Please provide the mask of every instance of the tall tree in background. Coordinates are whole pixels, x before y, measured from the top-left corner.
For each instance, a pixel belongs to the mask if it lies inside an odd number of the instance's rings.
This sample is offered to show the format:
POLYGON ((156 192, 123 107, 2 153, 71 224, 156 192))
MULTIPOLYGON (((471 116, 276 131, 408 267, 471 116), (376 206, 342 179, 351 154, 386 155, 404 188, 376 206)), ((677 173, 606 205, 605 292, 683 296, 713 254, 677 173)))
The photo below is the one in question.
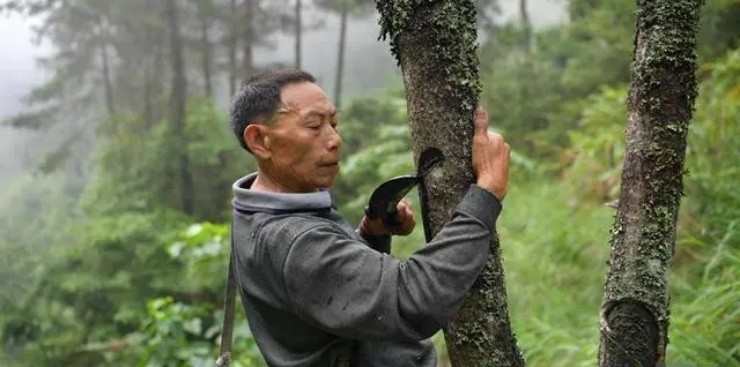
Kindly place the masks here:
POLYGON ((100 46, 100 54, 102 66, 101 70, 104 86, 106 105, 109 116, 115 114, 115 106, 113 96, 113 89, 111 79, 109 63, 110 63, 109 58, 108 48, 107 44, 103 41, 101 41, 100 46))
POLYGON ((310 19, 307 21, 304 14, 305 9, 309 3, 304 2, 304 0, 297 0, 293 6, 292 16, 287 15, 283 17, 283 23, 289 27, 286 27, 292 30, 295 39, 294 48, 294 54, 295 60, 293 65, 297 68, 302 68, 302 59, 304 35, 304 31, 309 31, 318 29, 323 27, 325 24, 323 20, 318 20, 320 21, 310 19))
POLYGON ((638 0, 637 20, 628 104, 627 146, 622 175, 622 189, 619 199, 618 210, 611 241, 612 246, 600 322, 601 336, 599 363, 600 367, 633 366, 652 367, 664 362, 667 340, 669 297, 667 279, 675 248, 676 223, 681 197, 687 134, 696 95, 696 69, 697 27, 702 0, 638 0))
POLYGON ((488 34, 492 29, 496 27, 496 22, 495 17, 501 13, 501 9, 500 7, 499 0, 474 0, 477 11, 478 28, 488 34))
MULTIPOLYGON (((64 48, 55 49, 51 55, 41 58, 39 64, 52 74, 52 78, 42 85, 33 89, 25 99, 30 109, 6 120, 2 124, 25 129, 53 132, 54 138, 43 146, 43 156, 36 164, 36 170, 46 173, 64 168, 79 170, 90 151, 95 129, 100 119, 107 117, 116 112, 112 81, 116 73, 113 69, 115 54, 115 45, 111 33, 113 16, 111 7, 103 3, 91 1, 67 2, 60 3, 25 0, 6 1, 2 6, 31 16, 47 15, 38 28, 37 37, 53 44, 65 45, 64 48), (83 109, 87 114, 78 114, 72 118, 65 117, 83 109)), ((71 175, 83 179, 84 174, 77 172, 71 175)))
POLYGON ((202 55, 201 60, 201 65, 204 83, 205 95, 209 97, 213 97, 212 72, 212 47, 210 39, 210 31, 214 10, 214 5, 212 0, 196 0, 198 25, 200 36, 200 46, 202 55))
POLYGON ((334 102, 337 108, 341 107, 342 86, 344 67, 347 22, 347 18, 349 10, 349 0, 340 0, 340 23, 339 38, 336 68, 335 77, 334 98, 334 102))
MULTIPOLYGON (((481 85, 478 73, 476 18, 475 3, 471 0, 424 2, 383 0, 376 3, 381 16, 382 36, 390 39, 391 49, 402 69, 413 142, 414 157, 418 166, 422 153, 432 148, 439 149, 446 159, 440 174, 426 176, 422 185, 422 213, 428 240, 449 220, 455 207, 474 179, 471 161, 471 141, 473 133, 473 110, 477 106, 481 85)), ((467 295, 457 313, 444 330, 452 366, 524 366, 523 361, 510 326, 501 254, 498 237, 494 235, 491 244, 491 259, 467 295)))
POLYGON ((229 96, 233 96, 236 91, 237 69, 237 49, 238 42, 237 19, 237 0, 229 0, 229 10, 226 14, 227 29, 227 39, 226 37, 228 60, 228 69, 227 73, 228 77, 229 96))
POLYGON ((321 8, 327 9, 338 13, 340 17, 338 46, 337 59, 335 74, 334 97, 333 102, 338 109, 341 105, 342 91, 342 87, 344 75, 344 65, 346 45, 347 22, 349 15, 360 15, 367 14, 370 9, 373 2, 372 0, 316 0, 316 5, 321 8))
POLYGON ((178 158, 179 162, 180 189, 182 209, 187 215, 192 215, 194 211, 193 200, 193 183, 190 168, 189 158, 186 149, 186 142, 184 137, 186 113, 187 85, 183 60, 183 51, 177 5, 175 0, 167 0, 167 13, 170 35, 170 48, 172 68, 172 79, 170 99, 170 105, 171 111, 170 115, 172 131, 177 149, 181 150, 178 158))
POLYGON ((254 33, 255 29, 254 25, 255 17, 255 13, 259 5, 257 0, 244 0, 244 18, 242 26, 243 26, 244 37, 242 65, 242 70, 244 77, 246 77, 254 72, 253 49, 256 37, 254 33))
POLYGON ((522 39, 523 48, 527 54, 531 53, 534 45, 532 25, 529 16, 527 6, 527 0, 519 0, 519 8, 520 16, 522 27, 523 32, 522 39))
POLYGON ((302 0, 296 0, 295 9, 295 47, 295 67, 299 69, 301 68, 302 36, 302 29, 303 25, 302 18, 302 0))

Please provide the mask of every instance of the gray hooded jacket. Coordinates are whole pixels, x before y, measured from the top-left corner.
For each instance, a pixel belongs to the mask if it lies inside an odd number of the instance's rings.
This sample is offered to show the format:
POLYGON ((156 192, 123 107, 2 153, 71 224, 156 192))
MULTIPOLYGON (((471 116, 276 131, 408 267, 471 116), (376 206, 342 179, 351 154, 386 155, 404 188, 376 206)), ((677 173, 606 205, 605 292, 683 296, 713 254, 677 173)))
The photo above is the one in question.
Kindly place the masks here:
POLYGON ((490 241, 501 206, 499 201, 488 191, 472 184, 450 220, 431 242, 403 261, 389 255, 390 237, 364 237, 350 227, 334 207, 328 191, 304 194, 288 194, 249 190, 257 174, 250 174, 233 184, 235 276, 250 328, 260 350, 269 365, 277 367, 332 366, 436 366, 436 354, 429 338, 447 323, 488 259, 490 241))

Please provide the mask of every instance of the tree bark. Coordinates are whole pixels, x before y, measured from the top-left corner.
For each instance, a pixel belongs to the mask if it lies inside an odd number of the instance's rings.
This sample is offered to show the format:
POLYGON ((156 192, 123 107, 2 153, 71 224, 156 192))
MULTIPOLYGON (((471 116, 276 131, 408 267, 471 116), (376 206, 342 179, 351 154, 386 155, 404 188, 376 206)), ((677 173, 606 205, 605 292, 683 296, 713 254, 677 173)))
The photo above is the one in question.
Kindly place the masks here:
POLYGON ((344 59, 346 40, 347 19, 350 5, 343 0, 340 18, 340 24, 338 48, 337 65, 335 78, 334 101, 336 107, 340 108, 341 104, 342 90, 342 84, 344 64, 344 59))
POLYGON ((199 1, 198 17, 201 40, 201 47, 202 57, 201 64, 205 90, 205 94, 210 98, 213 94, 212 84, 211 57, 212 59, 211 50, 211 45, 209 35, 210 22, 208 13, 210 4, 208 4, 206 0, 199 1))
POLYGON ((242 66, 244 75, 243 78, 247 78, 254 72, 253 57, 254 30, 253 28, 255 5, 255 0, 245 0, 245 4, 244 37, 243 62, 242 66))
MULTIPOLYGON (((376 4, 381 16, 382 37, 390 39, 391 48, 401 67, 405 84, 414 154, 418 167, 423 153, 435 148, 440 150, 445 159, 441 170, 425 177, 420 187, 422 203, 422 215, 428 240, 450 219, 454 209, 474 179, 471 161, 471 146, 473 131, 473 110, 477 106, 481 85, 479 80, 476 35, 476 9, 472 0, 459 0, 420 2, 413 0, 380 0, 376 4)), ((495 366, 524 366, 523 361, 510 326, 501 255, 498 238, 495 234, 490 245, 492 255, 486 267, 468 293, 457 313, 445 329, 445 336, 452 366, 464 367, 495 366)))
POLYGON ((682 180, 687 134, 696 95, 696 55, 697 27, 702 0, 637 0, 638 11, 628 104, 627 147, 622 176, 622 186, 615 223, 612 232, 610 257, 600 322, 601 336, 599 363, 600 367, 635 366, 653 367, 664 362, 667 339, 669 306, 668 271, 674 254, 676 223, 682 192, 682 180))
POLYGON ((295 67, 299 69, 301 68, 302 38, 302 0, 296 0, 295 11, 296 26, 295 33, 295 67))
POLYGON ((179 26, 178 13, 176 5, 176 0, 167 0, 167 9, 170 32, 170 48, 172 67, 172 88, 170 96, 170 100, 171 108, 170 117, 172 125, 172 132, 175 138, 175 144, 177 144, 180 152, 178 157, 181 191, 181 201, 182 209, 187 215, 192 215, 194 211, 193 192, 193 183, 189 165, 189 159, 186 148, 187 143, 184 137, 185 130, 187 86, 184 69, 183 60, 183 49, 179 26))

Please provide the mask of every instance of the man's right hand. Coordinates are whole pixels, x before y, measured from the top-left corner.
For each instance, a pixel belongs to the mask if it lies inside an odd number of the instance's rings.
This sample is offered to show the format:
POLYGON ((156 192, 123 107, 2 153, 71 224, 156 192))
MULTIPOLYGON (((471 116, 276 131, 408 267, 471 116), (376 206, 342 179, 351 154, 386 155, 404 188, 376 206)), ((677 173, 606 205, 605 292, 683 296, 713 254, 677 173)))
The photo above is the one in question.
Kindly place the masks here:
POLYGON ((472 144, 472 162, 474 171, 477 178, 476 184, 492 193, 502 202, 507 192, 508 180, 509 159, 511 148, 505 141, 501 135, 488 131, 488 115, 484 108, 478 107, 475 111, 475 129, 472 144))

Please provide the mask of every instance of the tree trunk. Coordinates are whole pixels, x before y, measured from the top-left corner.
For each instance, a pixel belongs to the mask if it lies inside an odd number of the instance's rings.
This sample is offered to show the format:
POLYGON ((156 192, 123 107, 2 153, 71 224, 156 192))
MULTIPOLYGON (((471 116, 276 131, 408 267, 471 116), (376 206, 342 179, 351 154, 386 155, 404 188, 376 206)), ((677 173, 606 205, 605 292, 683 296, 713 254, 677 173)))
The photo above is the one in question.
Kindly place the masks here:
POLYGON ((533 37, 532 26, 528 13, 527 6, 527 0, 520 0, 519 3, 521 23, 522 23, 523 38, 522 41, 523 47, 526 53, 531 53, 534 45, 533 41, 533 37))
MULTIPOLYGON (((481 85, 479 80, 476 35, 476 10, 472 0, 462 0, 426 2, 383 0, 376 3, 381 16, 382 37, 390 38, 391 48, 401 67, 405 84, 414 154, 418 168, 423 153, 433 148, 439 149, 446 159, 440 173, 427 176, 420 186, 423 219, 428 240, 449 220, 454 209, 474 179, 471 161, 471 146, 473 131, 473 110, 477 106, 481 85)), ((495 234, 491 244, 491 257, 486 267, 468 293, 457 313, 444 330, 452 366, 468 367, 491 366, 524 366, 509 320, 502 262, 498 238, 495 234)))
POLYGON ((144 73, 142 85, 143 93, 143 101, 144 105, 143 112, 143 117, 145 124, 145 128, 148 132, 154 124, 152 100, 153 96, 152 90, 153 88, 151 78, 151 69, 148 64, 145 68, 144 73))
POLYGON ((104 83, 104 92, 106 103, 106 105, 109 116, 115 114, 115 108, 113 96, 113 89, 110 74, 109 58, 107 50, 107 44, 104 42, 100 42, 100 51, 102 63, 102 75, 104 83))
POLYGON ((166 58, 163 51, 166 46, 165 38, 167 34, 163 34, 156 37, 156 46, 154 53, 154 58, 152 61, 152 71, 149 75, 148 81, 150 89, 150 97, 146 99, 146 109, 149 117, 147 126, 150 131, 158 121, 162 120, 165 114, 165 110, 159 106, 158 102, 164 94, 164 89, 166 82, 164 76, 166 73, 166 58))
POLYGON ((295 34, 295 67, 299 69, 301 68, 302 31, 302 0, 296 0, 295 11, 296 27, 295 34))
POLYGON ((228 15, 228 60, 229 96, 233 96, 236 92, 237 68, 237 39, 238 30, 235 14, 237 14, 237 9, 236 0, 230 0, 230 12, 228 15))
POLYGON ((652 367, 664 362, 667 340, 669 295, 667 278, 674 251, 676 222, 682 191, 682 178, 688 128, 696 95, 696 53, 697 29, 701 0, 637 0, 638 12, 628 105, 627 147, 622 176, 622 188, 611 243, 611 251, 600 321, 601 337, 599 363, 600 367, 633 366, 652 367))
POLYGON ((210 26, 207 12, 209 11, 207 2, 199 1, 198 17, 201 40, 202 62, 201 64, 206 95, 210 98, 213 94, 212 85, 211 58, 211 46, 209 36, 209 30, 210 26))
POLYGON ((172 125, 172 132, 175 138, 175 142, 178 146, 180 153, 178 158, 181 189, 181 200, 182 210, 189 215, 193 215, 193 184, 189 164, 189 159, 186 148, 187 143, 184 137, 185 128, 187 87, 186 82, 183 61, 183 54, 182 43, 179 26, 178 11, 175 2, 178 0, 167 0, 167 9, 170 32, 170 49, 172 65, 172 88, 170 97, 171 109, 170 118, 172 125))
POLYGON ((247 78, 254 72, 253 59, 253 54, 254 32, 253 28, 255 4, 254 3, 255 0, 245 0, 245 10, 246 12, 244 22, 244 43, 245 41, 243 52, 243 78, 247 78))
POLYGON ((339 41, 338 48, 337 65, 335 78, 334 101, 336 108, 340 108, 341 104, 343 71, 344 67, 344 58, 346 39, 347 20, 349 5, 344 2, 343 1, 340 19, 339 41))

